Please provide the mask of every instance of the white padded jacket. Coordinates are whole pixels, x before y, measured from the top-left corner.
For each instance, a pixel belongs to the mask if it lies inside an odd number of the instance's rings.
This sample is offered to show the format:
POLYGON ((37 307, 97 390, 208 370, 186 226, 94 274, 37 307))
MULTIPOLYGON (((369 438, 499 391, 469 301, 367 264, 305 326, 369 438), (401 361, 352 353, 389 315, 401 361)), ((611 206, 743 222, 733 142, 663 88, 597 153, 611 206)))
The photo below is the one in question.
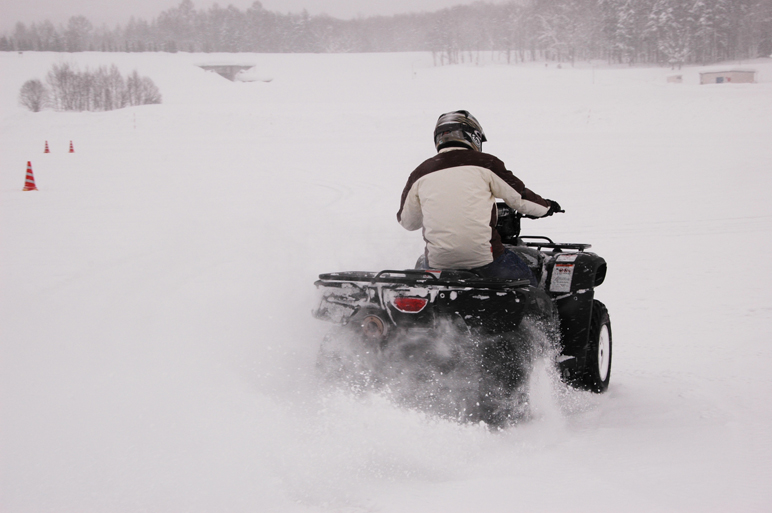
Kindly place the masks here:
POLYGON ((489 154, 461 148, 447 148, 421 164, 411 174, 403 191, 397 218, 400 224, 408 230, 423 229, 428 267, 438 269, 470 269, 487 265, 505 251, 495 227, 497 218, 496 198, 500 198, 515 210, 530 216, 541 217, 549 212, 550 202, 526 188, 522 182, 506 169, 502 161, 489 154))

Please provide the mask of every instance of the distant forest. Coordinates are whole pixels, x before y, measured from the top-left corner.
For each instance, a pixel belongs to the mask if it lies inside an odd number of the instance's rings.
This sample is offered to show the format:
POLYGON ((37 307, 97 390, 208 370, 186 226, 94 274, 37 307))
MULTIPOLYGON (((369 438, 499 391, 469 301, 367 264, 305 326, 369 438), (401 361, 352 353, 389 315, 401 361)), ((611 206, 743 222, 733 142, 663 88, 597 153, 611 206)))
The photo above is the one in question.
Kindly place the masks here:
POLYGON ((772 55, 772 0, 524 0, 495 4, 480 2, 431 12, 341 20, 324 15, 282 14, 266 10, 258 1, 244 11, 232 6, 195 10, 192 0, 183 0, 178 6, 165 11, 151 21, 132 18, 125 26, 95 27, 85 16, 72 16, 66 25, 55 26, 49 21, 27 25, 18 22, 12 33, 0 37, 0 51, 202 52, 321 53, 431 51, 437 64, 452 64, 478 60, 481 52, 492 52, 501 60, 512 62, 543 60, 571 63, 577 60, 603 59, 613 63, 679 65, 690 63, 705 64, 720 61, 752 58, 772 55))

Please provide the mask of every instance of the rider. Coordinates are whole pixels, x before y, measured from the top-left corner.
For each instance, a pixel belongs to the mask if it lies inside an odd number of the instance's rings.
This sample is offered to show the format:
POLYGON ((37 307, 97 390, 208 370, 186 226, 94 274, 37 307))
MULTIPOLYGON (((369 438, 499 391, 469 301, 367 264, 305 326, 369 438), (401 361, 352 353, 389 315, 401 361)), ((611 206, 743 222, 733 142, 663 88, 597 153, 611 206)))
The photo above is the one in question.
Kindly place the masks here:
POLYGON ((503 246, 496 228, 497 215, 496 198, 500 198, 516 211, 531 217, 545 217, 562 210, 557 202, 545 199, 526 188, 522 181, 513 175, 498 158, 482 152, 482 143, 487 140, 480 123, 467 111, 461 110, 442 114, 438 120, 433 134, 438 154, 419 165, 411 174, 403 191, 397 219, 404 228, 411 230, 422 228, 425 241, 424 267, 434 269, 471 269, 488 278, 528 279, 536 286, 535 278, 525 262, 503 246))

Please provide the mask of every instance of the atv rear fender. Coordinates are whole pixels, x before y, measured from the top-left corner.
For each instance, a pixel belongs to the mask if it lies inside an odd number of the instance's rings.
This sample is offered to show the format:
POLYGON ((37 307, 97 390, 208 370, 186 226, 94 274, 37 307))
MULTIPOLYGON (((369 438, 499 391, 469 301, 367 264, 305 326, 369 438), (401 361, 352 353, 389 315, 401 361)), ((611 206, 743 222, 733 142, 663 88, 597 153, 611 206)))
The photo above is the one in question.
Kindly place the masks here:
POLYGON ((561 369, 565 377, 573 378, 575 369, 584 369, 590 344, 589 338, 594 296, 594 288, 602 284, 605 279, 607 266, 604 259, 593 253, 583 251, 571 252, 564 252, 559 249, 548 255, 545 264, 545 288, 554 299, 559 314, 562 343, 561 369))

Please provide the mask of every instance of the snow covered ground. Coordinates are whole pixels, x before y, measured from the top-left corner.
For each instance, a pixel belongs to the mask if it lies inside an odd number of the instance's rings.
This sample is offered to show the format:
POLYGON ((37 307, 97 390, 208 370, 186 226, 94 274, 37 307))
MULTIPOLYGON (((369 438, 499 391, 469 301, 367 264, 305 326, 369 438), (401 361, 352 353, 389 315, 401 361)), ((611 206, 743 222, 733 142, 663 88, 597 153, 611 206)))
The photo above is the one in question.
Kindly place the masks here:
POLYGON ((1 54, 0 65, 0 507, 3 512, 439 512, 506 511, 541 512, 711 512, 772 510, 772 272, 767 261, 772 251, 772 60, 726 64, 758 70, 759 84, 697 85, 700 68, 660 69, 499 65, 434 67, 429 54, 341 55, 1 54), (394 218, 408 172, 433 152, 431 131, 439 113, 462 108, 473 111, 489 135, 485 150, 498 155, 532 190, 561 202, 567 214, 527 223, 523 231, 569 242, 589 242, 609 263, 608 279, 596 294, 610 308, 615 345, 611 388, 602 396, 567 390, 542 371, 534 375, 535 420, 501 432, 446 421, 398 408, 379 395, 355 397, 321 388, 314 374, 315 353, 328 326, 312 318, 315 276, 321 272, 410 267, 421 250, 420 233, 403 231, 394 218), (58 61, 93 67, 115 63, 125 75, 135 70, 157 83, 164 104, 97 113, 28 112, 16 103, 22 82, 44 75, 58 61), (258 63, 257 74, 271 82, 232 83, 193 65, 211 60, 258 63), (27 161, 31 161, 39 192, 22 192, 27 161), (666 83, 672 74, 683 74, 684 84, 666 83))

